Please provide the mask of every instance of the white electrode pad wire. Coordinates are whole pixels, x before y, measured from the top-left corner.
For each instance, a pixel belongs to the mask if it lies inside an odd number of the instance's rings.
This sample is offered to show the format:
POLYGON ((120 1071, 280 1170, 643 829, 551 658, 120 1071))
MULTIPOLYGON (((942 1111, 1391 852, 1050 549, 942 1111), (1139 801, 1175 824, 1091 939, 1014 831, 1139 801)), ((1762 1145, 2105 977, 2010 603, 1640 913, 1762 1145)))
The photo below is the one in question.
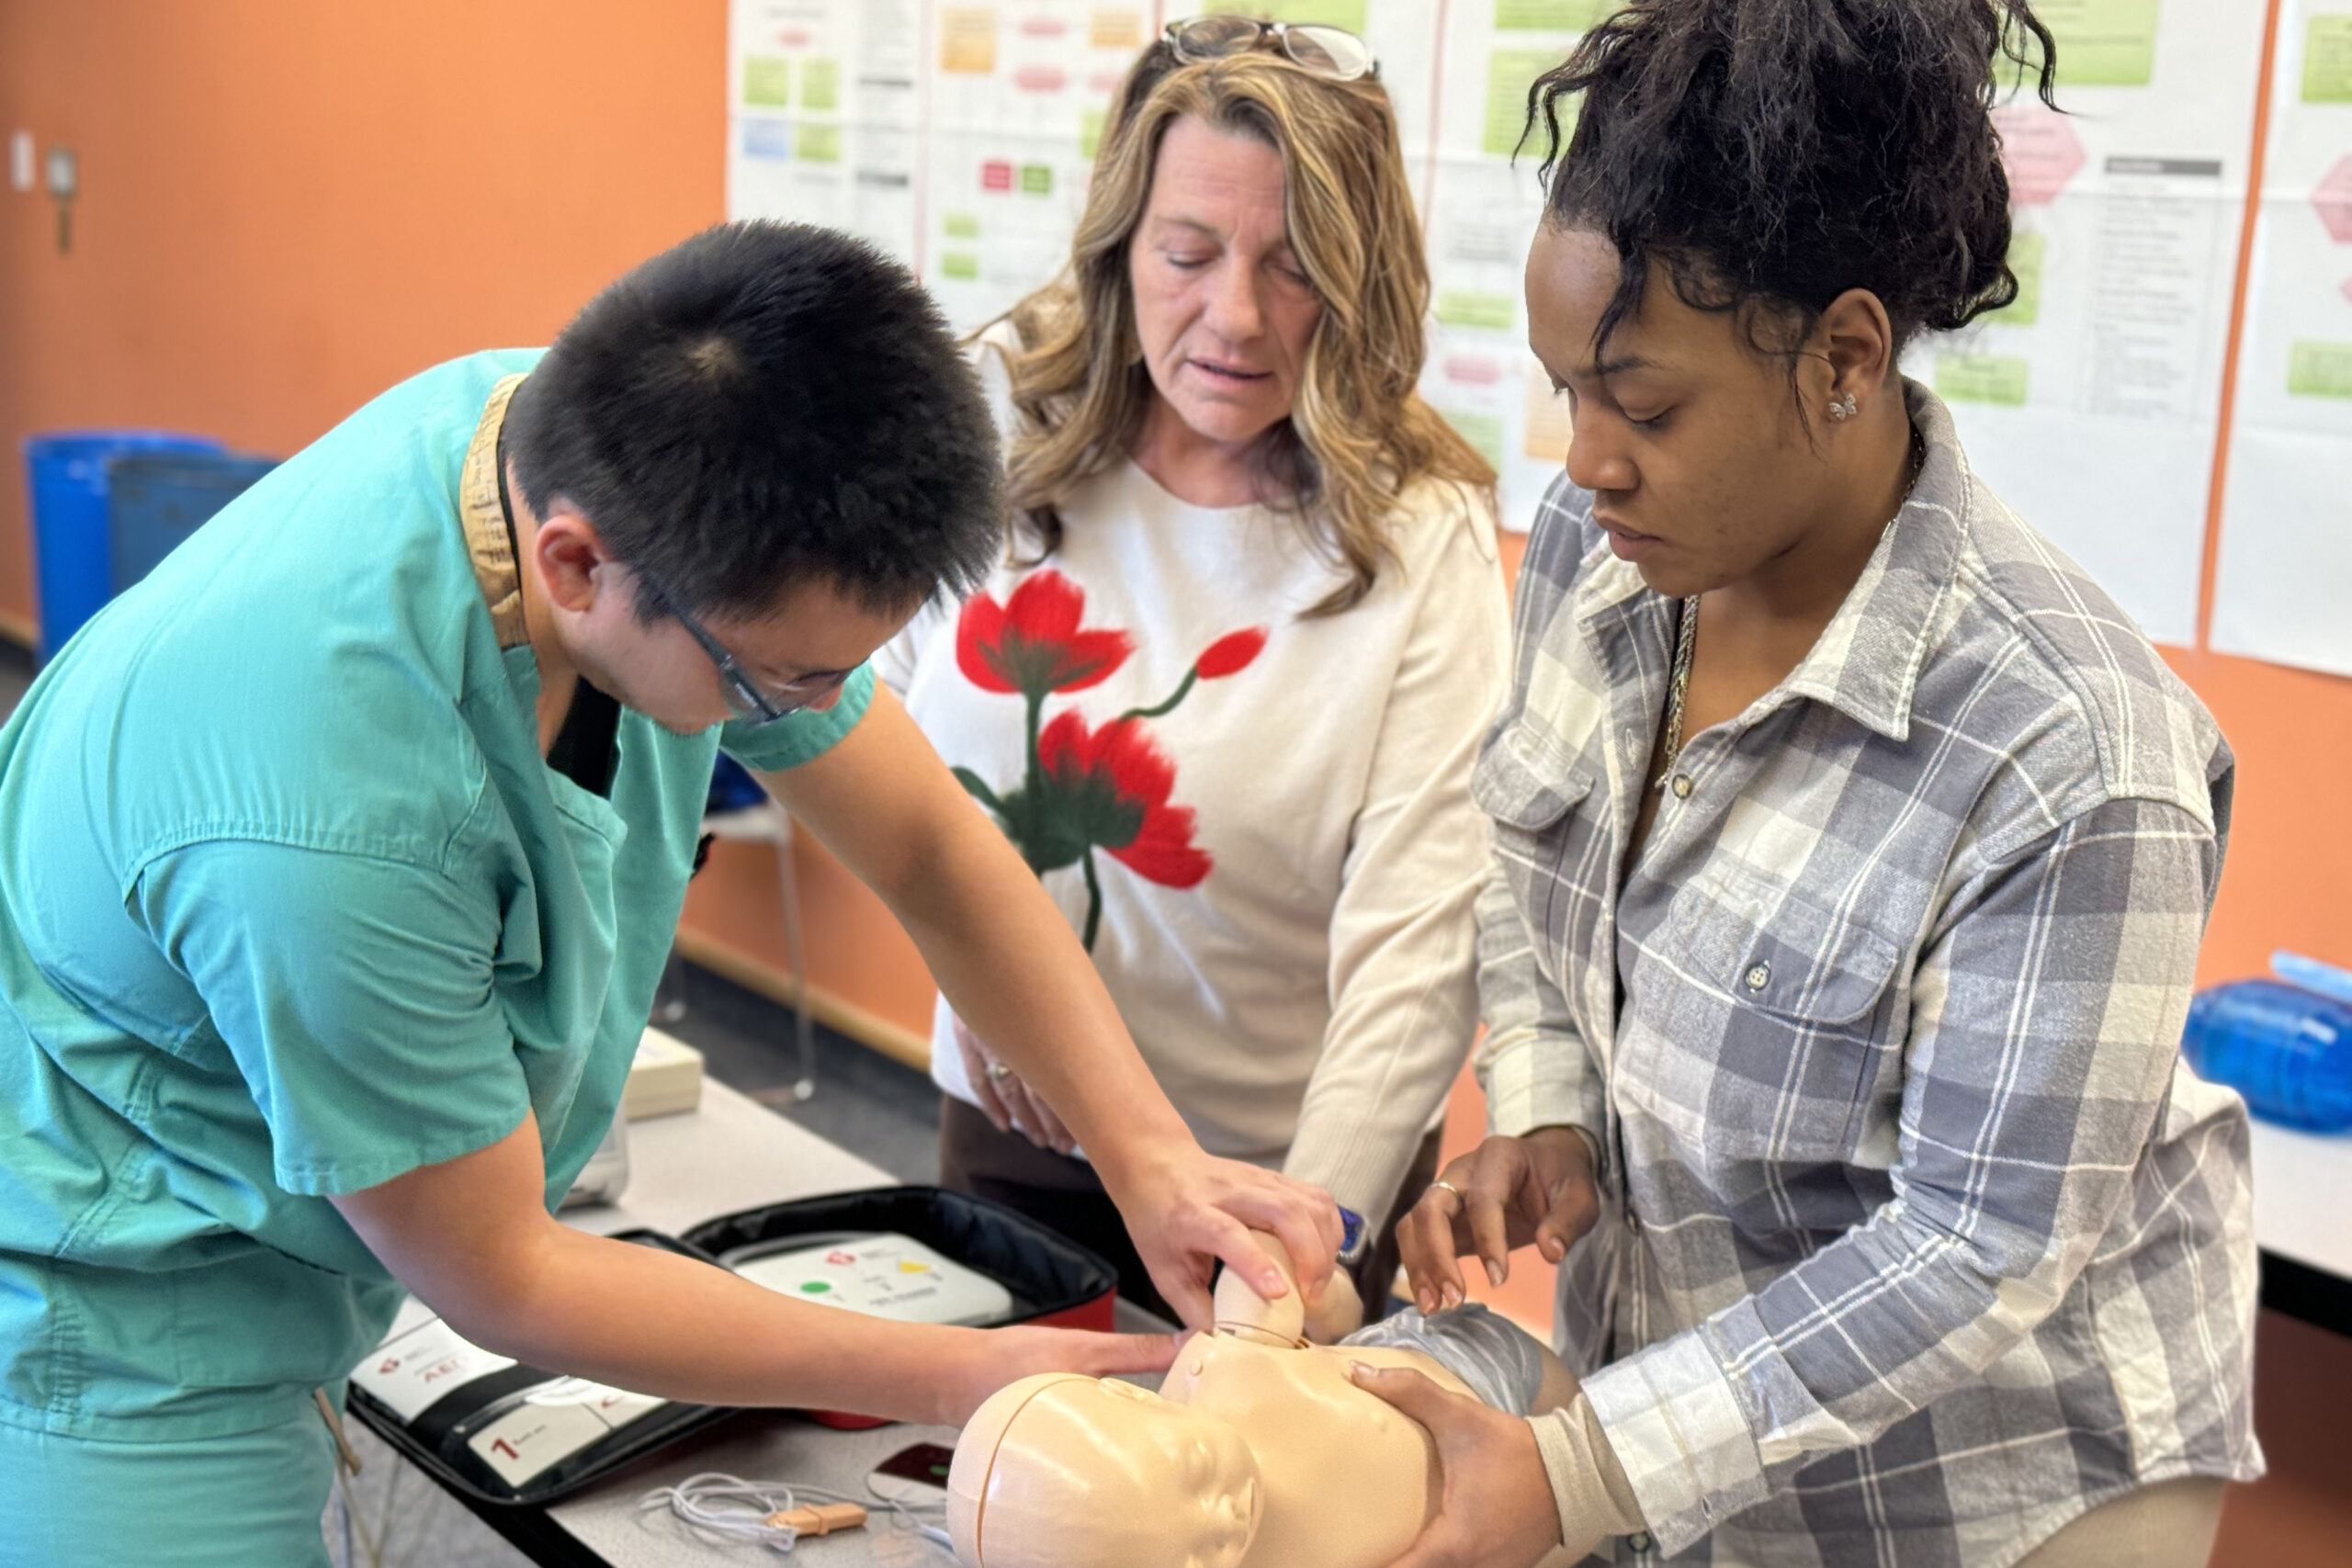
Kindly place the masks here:
POLYGON ((820 1487, 749 1480, 720 1472, 704 1472, 668 1487, 656 1488, 640 1498, 640 1510, 666 1506, 683 1524, 709 1539, 754 1542, 780 1553, 792 1552, 801 1531, 768 1522, 774 1516, 813 1503, 852 1503, 889 1511, 900 1523, 944 1549, 952 1550, 951 1539, 944 1528, 944 1504, 918 1506, 870 1493, 864 1497, 820 1487))

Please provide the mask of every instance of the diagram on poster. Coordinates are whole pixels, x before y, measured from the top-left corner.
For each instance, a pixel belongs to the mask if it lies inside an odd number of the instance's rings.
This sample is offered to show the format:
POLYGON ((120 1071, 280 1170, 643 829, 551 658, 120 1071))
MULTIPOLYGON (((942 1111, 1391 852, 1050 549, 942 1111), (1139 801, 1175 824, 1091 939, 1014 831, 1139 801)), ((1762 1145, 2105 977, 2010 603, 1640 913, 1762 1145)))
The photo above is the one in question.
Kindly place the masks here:
POLYGON ((2056 37, 2058 114, 2022 86, 1996 110, 2010 178, 2014 218, 2009 263, 2020 284, 2018 300, 1957 333, 1919 340, 1905 357, 1905 369, 1946 400, 1972 463, 2004 500, 2081 563, 2156 640, 2188 644, 2195 638, 2205 527, 2259 58, 2259 29, 2232 0, 2044 0, 2035 9, 2056 37))
POLYGON ((2290 0, 2279 17, 2264 186, 2250 269, 2250 290, 2239 368, 2211 638, 2215 649, 2352 676, 2352 0, 2290 0))
POLYGON ((1482 0, 1451 7, 1438 60, 1432 165, 1424 213, 1432 280, 1434 321, 1421 386, 1423 394, 1488 460, 1498 473, 1502 524, 1517 532, 1530 528, 1544 492, 1562 468, 1568 443, 1567 406, 1526 344, 1522 268, 1544 208, 1537 169, 1546 147, 1540 130, 1521 149, 1529 91, 1537 77, 1565 59, 1581 33, 1614 7, 1606 0, 1482 0))
POLYGON ((1148 38, 1153 11, 1148 4, 1102 5, 1073 0, 1027 0, 1021 4, 934 6, 925 53, 932 96, 924 153, 927 186, 925 278, 958 331, 975 330, 1056 276, 1066 265, 1105 114, 1120 83, 1148 38))
POLYGON ((734 0, 730 22, 727 203, 730 217, 781 217, 842 229, 910 262, 916 256, 918 206, 914 182, 918 115, 919 0, 734 0))

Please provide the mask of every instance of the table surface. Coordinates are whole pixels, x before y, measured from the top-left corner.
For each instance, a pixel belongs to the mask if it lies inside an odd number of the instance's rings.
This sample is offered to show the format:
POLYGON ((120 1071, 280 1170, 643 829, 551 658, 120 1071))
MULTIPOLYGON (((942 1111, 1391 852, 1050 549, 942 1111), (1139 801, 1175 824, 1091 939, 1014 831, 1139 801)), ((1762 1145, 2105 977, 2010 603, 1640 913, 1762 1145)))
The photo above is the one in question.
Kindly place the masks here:
MULTIPOLYGON (((566 1222, 602 1234, 644 1226, 676 1235, 705 1221, 747 1208, 831 1192, 896 1184, 891 1175, 707 1077, 698 1111, 629 1123, 630 1178, 620 1202, 565 1212, 566 1222)), ((641 1508, 644 1494, 706 1471, 814 1485, 858 1496, 873 1466, 910 1443, 955 1441, 955 1429, 897 1425, 858 1433, 830 1429, 797 1416, 749 1412, 688 1441, 662 1450, 614 1477, 547 1509, 549 1518, 616 1568, 673 1568, 759 1559, 757 1548, 700 1542, 664 1508, 641 1508)), ((871 1528, 801 1543, 792 1559, 817 1568, 877 1563, 889 1568, 944 1568, 951 1554, 877 1513, 871 1528)))
POLYGON ((897 1185, 891 1175, 706 1076, 697 1111, 628 1122, 630 1178, 620 1203, 566 1210, 560 1217, 573 1225, 601 1234, 644 1226, 676 1235, 706 1221, 755 1206, 856 1189, 897 1185))
POLYGON ((2255 1225, 2257 1243, 2267 1251, 2352 1280, 2352 1134, 2320 1135, 2299 1132, 2257 1121, 2252 1122, 2255 1225))

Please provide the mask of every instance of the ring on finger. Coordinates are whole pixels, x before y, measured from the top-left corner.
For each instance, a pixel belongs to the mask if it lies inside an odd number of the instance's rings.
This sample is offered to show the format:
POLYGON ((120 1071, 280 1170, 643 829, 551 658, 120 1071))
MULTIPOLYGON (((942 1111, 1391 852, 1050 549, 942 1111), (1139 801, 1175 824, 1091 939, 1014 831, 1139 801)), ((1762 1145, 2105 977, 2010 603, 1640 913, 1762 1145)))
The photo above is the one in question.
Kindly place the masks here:
POLYGON ((999 1082, 1012 1076, 1012 1071, 1007 1065, 998 1062, 989 1062, 985 1068, 986 1076, 991 1082, 999 1082))
POLYGON ((1466 1205, 1466 1195, 1447 1180, 1441 1179, 1431 1181, 1430 1186, 1431 1190, 1442 1190, 1453 1195, 1458 1201, 1466 1205))

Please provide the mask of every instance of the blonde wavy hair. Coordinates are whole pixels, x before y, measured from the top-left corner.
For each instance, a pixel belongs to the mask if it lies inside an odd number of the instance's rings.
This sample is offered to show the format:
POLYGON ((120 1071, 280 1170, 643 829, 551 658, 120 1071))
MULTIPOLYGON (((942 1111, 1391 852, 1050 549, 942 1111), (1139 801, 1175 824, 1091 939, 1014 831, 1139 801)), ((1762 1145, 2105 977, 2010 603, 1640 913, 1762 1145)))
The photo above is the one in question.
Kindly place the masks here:
POLYGON ((1485 460, 1418 394, 1430 283, 1392 107, 1376 79, 1343 83, 1313 74, 1265 49, 1204 62, 1183 63, 1164 40, 1148 51, 1128 75, 1108 117, 1068 268, 1007 313, 1021 345, 1006 355, 1020 426, 1007 452, 1006 500, 1018 532, 1043 559, 1059 547, 1063 526, 1056 502, 1079 482, 1126 458, 1153 396, 1135 320, 1127 251, 1148 204, 1159 149, 1169 126, 1185 116, 1271 144, 1283 158, 1288 241, 1322 305, 1292 412, 1259 443, 1261 493, 1282 495, 1315 545, 1349 574, 1347 582, 1306 613, 1331 615, 1360 603, 1394 554, 1388 530, 1398 495, 1425 477, 1457 482, 1491 498, 1496 476, 1485 460))

